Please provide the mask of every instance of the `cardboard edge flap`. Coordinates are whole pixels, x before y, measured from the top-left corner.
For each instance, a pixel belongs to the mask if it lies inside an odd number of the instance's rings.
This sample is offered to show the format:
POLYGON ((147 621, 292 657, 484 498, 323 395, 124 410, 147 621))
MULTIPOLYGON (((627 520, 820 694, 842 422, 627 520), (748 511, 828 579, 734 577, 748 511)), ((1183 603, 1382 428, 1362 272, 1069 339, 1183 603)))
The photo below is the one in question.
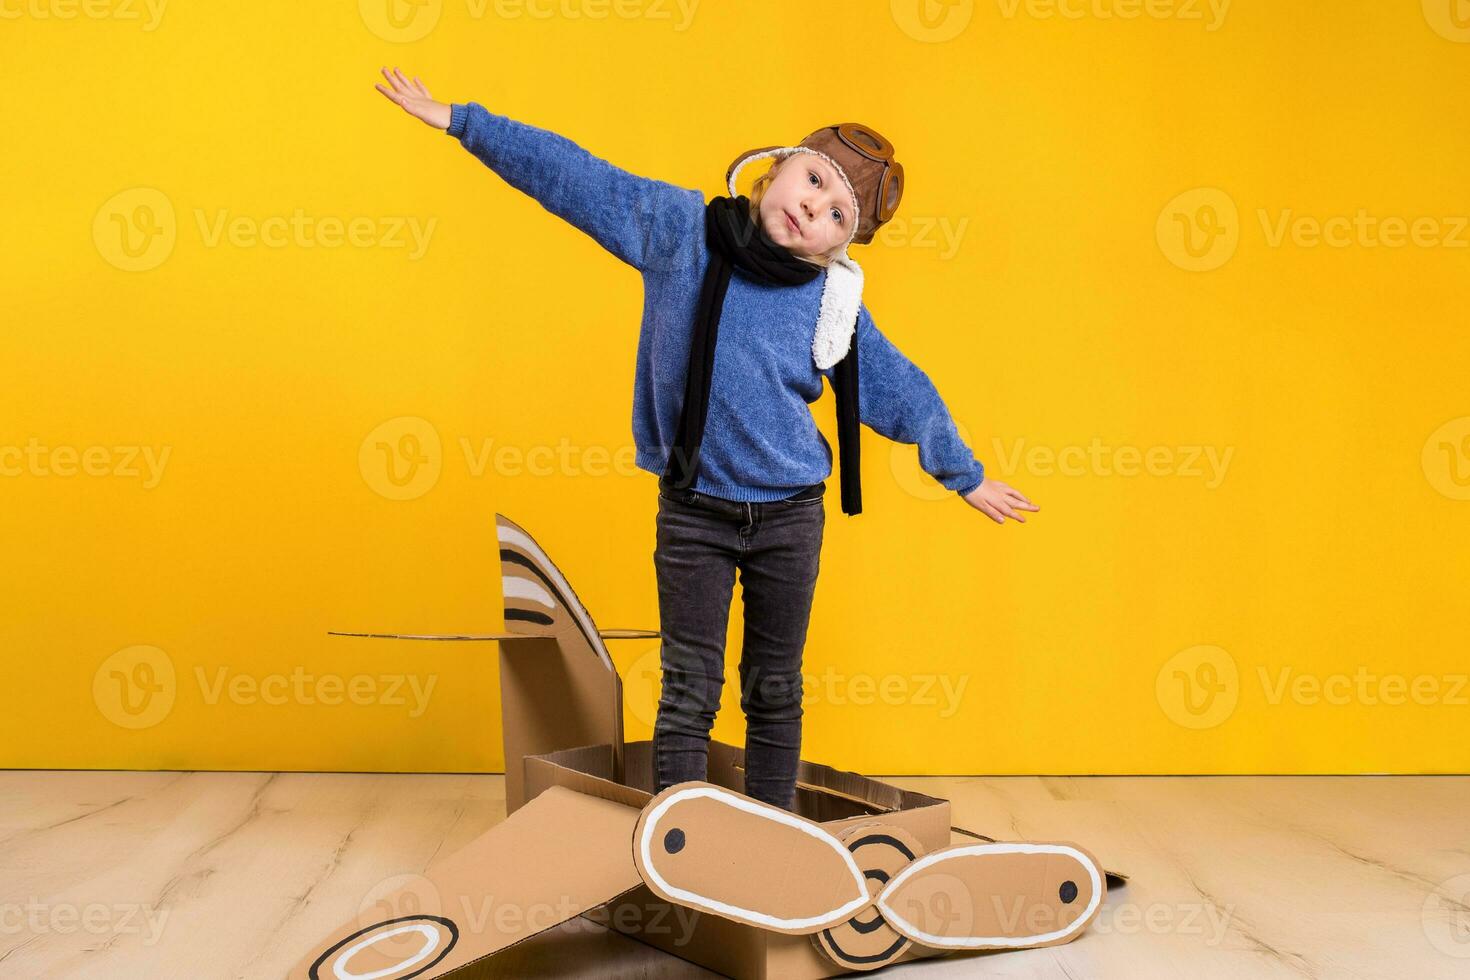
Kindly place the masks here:
POLYGON ((305 955, 289 974, 289 980, 323 980, 345 974, 426 980, 459 974, 463 968, 616 899, 642 885, 629 848, 639 810, 554 785, 404 888, 374 900, 305 955))

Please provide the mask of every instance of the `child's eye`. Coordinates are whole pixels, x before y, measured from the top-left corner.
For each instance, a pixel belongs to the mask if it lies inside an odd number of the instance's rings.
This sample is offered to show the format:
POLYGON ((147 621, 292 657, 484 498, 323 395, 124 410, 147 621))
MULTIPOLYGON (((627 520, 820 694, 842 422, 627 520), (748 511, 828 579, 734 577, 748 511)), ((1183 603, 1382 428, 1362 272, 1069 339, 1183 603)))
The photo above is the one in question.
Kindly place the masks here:
MULTIPOLYGON (((843 215, 839 208, 834 206, 830 213, 836 223, 840 225, 843 223, 843 215)), ((820 178, 815 171, 809 170, 808 174, 815 186, 820 186, 820 178)))

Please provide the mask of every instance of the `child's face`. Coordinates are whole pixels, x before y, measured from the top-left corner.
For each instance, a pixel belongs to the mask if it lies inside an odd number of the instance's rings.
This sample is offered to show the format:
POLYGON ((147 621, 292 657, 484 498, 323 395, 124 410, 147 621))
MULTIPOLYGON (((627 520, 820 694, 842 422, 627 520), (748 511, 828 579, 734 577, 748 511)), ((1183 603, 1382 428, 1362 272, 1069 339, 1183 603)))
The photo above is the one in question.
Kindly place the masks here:
POLYGON ((848 240, 854 219, 852 198, 843 179, 831 164, 814 154, 798 152, 781 161, 773 172, 774 176, 760 203, 759 214, 763 229, 772 239, 795 254, 811 257, 825 254, 848 240))

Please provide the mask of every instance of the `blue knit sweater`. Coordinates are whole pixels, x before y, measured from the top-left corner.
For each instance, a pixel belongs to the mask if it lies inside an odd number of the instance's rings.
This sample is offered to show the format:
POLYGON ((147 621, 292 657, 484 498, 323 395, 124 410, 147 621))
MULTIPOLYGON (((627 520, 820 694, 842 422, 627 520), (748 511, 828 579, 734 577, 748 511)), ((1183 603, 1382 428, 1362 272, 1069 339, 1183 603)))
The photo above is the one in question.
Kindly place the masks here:
MULTIPOLYGON (((629 173, 554 132, 505 117, 472 102, 452 105, 448 133, 507 182, 591 237, 642 275, 645 297, 636 361, 632 421, 637 467, 661 475, 673 445, 685 388, 691 332, 708 258, 704 227, 705 196, 699 191, 629 173)), ((731 276, 720 318, 718 344, 694 489, 726 499, 751 502, 776 500, 832 475, 833 453, 809 410, 835 369, 817 369, 811 350, 826 271, 801 285, 766 285, 735 270, 731 276)), ((888 439, 918 446, 920 466, 946 488, 967 495, 984 480, 983 467, 959 436, 952 419, 930 378, 879 332, 865 304, 860 306, 857 326, 860 421, 888 439)))

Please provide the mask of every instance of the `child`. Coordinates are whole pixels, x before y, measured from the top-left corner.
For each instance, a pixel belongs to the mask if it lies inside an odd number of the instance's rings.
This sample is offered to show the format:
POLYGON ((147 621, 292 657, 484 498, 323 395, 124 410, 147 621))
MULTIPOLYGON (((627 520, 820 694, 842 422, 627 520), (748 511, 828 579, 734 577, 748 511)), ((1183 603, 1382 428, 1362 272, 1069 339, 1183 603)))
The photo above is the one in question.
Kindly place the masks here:
POLYGON ((723 687, 725 638, 735 575, 739 569, 744 617, 740 702, 747 718, 746 794, 793 810, 802 718, 801 664, 825 523, 824 493, 833 455, 808 410, 828 377, 837 396, 842 509, 852 516, 861 510, 857 463, 858 421, 895 441, 917 445, 922 469, 997 523, 1040 508, 1010 486, 985 476, 928 377, 879 332, 861 299, 862 271, 845 253, 848 243, 866 244, 897 209, 903 174, 886 139, 858 124, 824 127, 795 146, 773 146, 745 152, 726 171, 730 195, 705 202, 702 192, 625 172, 562 136, 491 112, 478 104, 435 102, 421 82, 385 68, 377 89, 410 114, 452 136, 504 179, 642 273, 645 303, 637 353, 632 423, 638 467, 660 475, 655 560, 660 609, 662 686, 653 739, 654 791, 707 776, 708 741, 723 687), (735 177, 746 162, 766 156, 776 160, 748 197, 735 195, 735 177))

